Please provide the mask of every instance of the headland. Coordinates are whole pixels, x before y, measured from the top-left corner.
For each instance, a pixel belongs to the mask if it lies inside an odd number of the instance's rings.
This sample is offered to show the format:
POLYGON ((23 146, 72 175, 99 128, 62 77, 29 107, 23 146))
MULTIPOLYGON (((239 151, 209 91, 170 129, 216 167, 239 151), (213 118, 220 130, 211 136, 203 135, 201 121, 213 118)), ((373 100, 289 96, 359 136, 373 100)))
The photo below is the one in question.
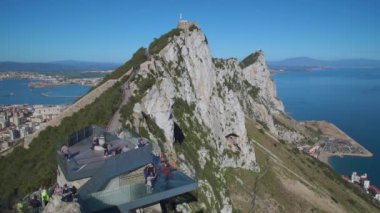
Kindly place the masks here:
POLYGON ((337 156, 342 157, 346 156, 363 157, 372 157, 373 155, 372 153, 352 138, 336 126, 333 124, 326 121, 308 121, 303 123, 308 127, 320 132, 321 134, 319 145, 319 149, 315 151, 316 157, 320 160, 328 164, 329 164, 329 158, 333 156, 337 156))

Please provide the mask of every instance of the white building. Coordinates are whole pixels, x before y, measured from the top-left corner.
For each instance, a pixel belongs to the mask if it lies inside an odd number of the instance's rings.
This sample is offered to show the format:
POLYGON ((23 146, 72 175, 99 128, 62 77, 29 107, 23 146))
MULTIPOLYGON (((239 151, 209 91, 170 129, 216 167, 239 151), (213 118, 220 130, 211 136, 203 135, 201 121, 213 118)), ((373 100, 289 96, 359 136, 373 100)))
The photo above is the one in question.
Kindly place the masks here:
POLYGON ((0 129, 2 129, 6 127, 8 127, 9 123, 8 119, 7 114, 2 112, 0 115, 0 129))
POLYGON ((19 130, 20 134, 20 138, 23 138, 29 135, 29 127, 25 126, 22 126, 19 130))
POLYGON ((8 148, 9 146, 8 142, 7 142, 3 141, 5 142, 0 142, 0 150, 3 150, 8 148))
POLYGON ((33 117, 37 118, 41 118, 44 120, 50 120, 59 115, 65 108, 65 107, 60 105, 56 106, 51 106, 35 105, 34 108, 33 117))
POLYGON ((370 186, 370 181, 369 180, 365 180, 363 183, 363 185, 364 189, 368 190, 370 186))
POLYGON ((14 116, 12 118, 12 122, 15 126, 19 126, 21 123, 20 119, 17 114, 18 113, 14 113, 14 116))
POLYGON ((360 176, 356 173, 358 172, 353 172, 351 178, 351 182, 354 183, 360 183, 360 176))

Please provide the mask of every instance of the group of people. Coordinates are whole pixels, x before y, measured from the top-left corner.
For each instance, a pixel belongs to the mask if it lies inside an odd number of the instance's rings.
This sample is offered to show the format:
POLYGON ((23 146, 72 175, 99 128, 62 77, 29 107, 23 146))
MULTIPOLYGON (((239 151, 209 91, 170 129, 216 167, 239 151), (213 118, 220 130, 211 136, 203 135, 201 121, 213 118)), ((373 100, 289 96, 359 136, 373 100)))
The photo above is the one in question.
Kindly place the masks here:
MULTIPOLYGON (((28 202, 28 212, 37 213, 42 212, 43 208, 48 204, 51 194, 53 193, 52 190, 48 191, 45 187, 43 188, 39 188, 41 189, 37 192, 33 193, 29 201, 28 202)), ((24 206, 23 202, 19 202, 16 204, 16 208, 17 212, 25 212, 24 206)))
POLYGON ((77 201, 78 199, 78 191, 76 187, 74 185, 70 187, 69 188, 67 184, 63 184, 65 185, 61 188, 62 187, 57 187, 55 193, 61 195, 61 200, 64 202, 70 202, 77 201))
MULTIPOLYGON (((147 193, 152 193, 153 191, 154 185, 157 179, 157 175, 155 166, 151 163, 149 163, 144 169, 144 175, 147 191, 147 193)), ((166 161, 164 161, 162 167, 162 174, 164 175, 166 187, 168 188, 169 186, 169 179, 172 178, 172 175, 170 166, 168 162, 166 161)))
POLYGON ((110 143, 103 140, 101 140, 105 142, 99 143, 99 139, 98 137, 94 137, 92 141, 91 151, 92 150, 103 150, 103 153, 104 157, 108 157, 108 156, 121 154, 122 152, 126 152, 130 150, 126 144, 124 147, 117 146, 115 147, 110 143), (96 147, 101 147, 98 149, 94 148, 96 147))

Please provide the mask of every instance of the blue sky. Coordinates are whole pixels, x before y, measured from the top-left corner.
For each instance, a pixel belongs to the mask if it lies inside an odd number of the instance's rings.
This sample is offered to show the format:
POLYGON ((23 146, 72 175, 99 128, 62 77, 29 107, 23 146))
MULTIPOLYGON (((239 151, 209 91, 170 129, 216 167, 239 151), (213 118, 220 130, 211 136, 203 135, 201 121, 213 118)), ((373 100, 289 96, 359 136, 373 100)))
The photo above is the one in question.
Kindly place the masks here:
POLYGON ((268 60, 278 60, 292 57, 307 56, 319 59, 334 59, 361 58, 380 59, 380 1, 376 0, 264 0, 255 1, 221 0, 212 1, 202 0, 145 0, 121 1, 112 0, 0 0, 0 61, 42 62, 67 59, 108 62, 125 62, 140 46, 147 46, 153 39, 175 27, 180 13, 187 19, 197 21, 208 38, 212 53, 216 57, 236 57, 241 59, 256 49, 264 49, 268 60))

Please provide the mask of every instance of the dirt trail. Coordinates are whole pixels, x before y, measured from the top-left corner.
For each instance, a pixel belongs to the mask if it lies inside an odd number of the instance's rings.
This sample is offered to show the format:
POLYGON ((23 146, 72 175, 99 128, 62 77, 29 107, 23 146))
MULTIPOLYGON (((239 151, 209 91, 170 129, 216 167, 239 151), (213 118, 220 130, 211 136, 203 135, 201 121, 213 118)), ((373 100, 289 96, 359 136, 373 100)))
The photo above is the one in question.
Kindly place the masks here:
POLYGON ((118 132, 122 125, 120 121, 121 117, 120 111, 123 106, 127 103, 131 95, 129 88, 129 82, 125 82, 123 86, 123 99, 121 104, 117 111, 115 112, 106 128, 107 130, 107 131, 111 132, 118 133, 118 132))

